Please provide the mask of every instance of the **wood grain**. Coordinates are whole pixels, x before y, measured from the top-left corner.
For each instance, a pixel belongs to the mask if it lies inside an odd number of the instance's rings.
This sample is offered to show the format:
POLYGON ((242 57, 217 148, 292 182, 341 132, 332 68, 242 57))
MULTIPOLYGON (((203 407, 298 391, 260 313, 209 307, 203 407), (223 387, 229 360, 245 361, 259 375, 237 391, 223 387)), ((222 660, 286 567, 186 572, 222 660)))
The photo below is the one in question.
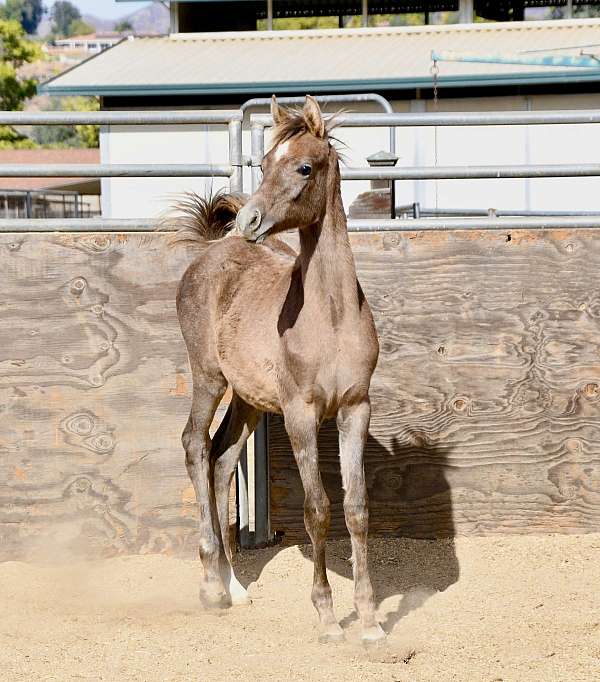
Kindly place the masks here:
POLYGON ((174 306, 176 283, 191 260, 191 253, 166 249, 167 235, 166 234, 0 235, 2 269, 0 354, 0 560, 25 558, 36 555, 64 556, 70 552, 83 557, 142 552, 192 552, 197 547, 194 494, 185 469, 180 437, 189 413, 191 385, 186 350, 180 334, 174 306))
MULTIPOLYGON (((540 232, 398 233, 351 236, 360 279, 374 313, 382 351, 371 389, 373 415, 366 457, 373 534, 429 538, 459 534, 574 532, 600 531, 600 241, 593 231, 540 232)), ((286 542, 306 541, 302 518, 303 491, 280 418, 270 419, 271 521, 273 530, 284 533, 286 542)), ((344 534, 335 424, 326 424, 320 435, 321 469, 332 503, 332 536, 344 534)))

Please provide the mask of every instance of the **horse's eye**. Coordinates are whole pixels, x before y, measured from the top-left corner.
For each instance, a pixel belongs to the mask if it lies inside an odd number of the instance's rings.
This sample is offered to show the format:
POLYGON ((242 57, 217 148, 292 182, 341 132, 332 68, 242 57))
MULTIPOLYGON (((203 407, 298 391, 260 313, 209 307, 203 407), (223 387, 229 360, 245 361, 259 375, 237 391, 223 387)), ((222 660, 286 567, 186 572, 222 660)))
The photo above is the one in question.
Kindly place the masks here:
POLYGON ((308 164, 303 164, 296 170, 303 176, 309 176, 312 171, 312 167, 308 164))

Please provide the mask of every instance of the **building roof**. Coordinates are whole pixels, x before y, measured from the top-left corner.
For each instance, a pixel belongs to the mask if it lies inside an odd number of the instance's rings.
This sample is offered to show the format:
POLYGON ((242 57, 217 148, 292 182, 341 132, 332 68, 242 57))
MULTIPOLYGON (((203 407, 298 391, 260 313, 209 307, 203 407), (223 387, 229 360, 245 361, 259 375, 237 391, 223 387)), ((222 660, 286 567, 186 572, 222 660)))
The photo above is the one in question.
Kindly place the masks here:
POLYGON ((119 32, 106 32, 104 33, 94 33, 82 35, 69 36, 68 38, 54 39, 54 43, 58 45, 66 43, 77 42, 95 42, 101 40, 108 40, 115 41, 122 40, 124 36, 119 32))
MULTIPOLYGON (((66 149, 6 149, 0 150, 0 165, 27 164, 97 164, 101 161, 99 149, 95 148, 68 148, 66 149)), ((37 178, 6 178, 0 177, 0 190, 17 190, 30 191, 51 190, 63 190, 78 191, 83 194, 100 194, 98 180, 94 178, 78 178, 74 177, 66 178, 47 177, 37 178)))
MULTIPOLYGON (((163 37, 130 38, 43 84, 40 92, 58 95, 76 94, 114 96, 217 94, 311 91, 315 92, 396 90, 431 87, 431 51, 466 51, 487 54, 508 54, 552 51, 556 55, 579 55, 582 49, 600 45, 600 19, 580 20, 324 30, 179 34, 163 37)), ((444 62, 440 64, 440 85, 459 87, 588 81, 600 81, 600 68, 573 68, 444 62)))

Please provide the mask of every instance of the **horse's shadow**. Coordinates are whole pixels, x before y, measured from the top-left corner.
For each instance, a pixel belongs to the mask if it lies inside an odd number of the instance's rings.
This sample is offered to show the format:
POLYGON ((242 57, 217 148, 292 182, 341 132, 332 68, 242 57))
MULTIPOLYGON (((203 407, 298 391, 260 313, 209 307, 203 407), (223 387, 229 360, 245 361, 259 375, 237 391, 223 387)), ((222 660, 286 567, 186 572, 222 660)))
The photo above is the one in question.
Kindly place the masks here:
MULTIPOLYGON (((402 595, 396 607, 388 610, 390 604, 385 604, 386 615, 381 627, 389 633, 398 621, 410 612, 422 606, 429 597, 448 588, 459 579, 459 565, 455 550, 451 492, 445 473, 449 451, 447 447, 425 443, 416 439, 419 444, 403 445, 394 437, 388 449, 370 434, 366 447, 365 468, 370 498, 370 571, 377 600, 379 605, 389 598, 402 595), (407 538, 392 543, 384 537, 407 538)), ((347 538, 328 549, 328 570, 352 580, 352 568, 349 559, 351 551, 347 532, 343 532, 342 486, 338 467, 326 445, 321 468, 323 481, 332 503, 332 537, 347 538)), ((256 553, 256 560, 249 563, 242 580, 248 584, 258 579, 264 567, 283 547, 279 545, 256 553)), ((304 557, 312 559, 312 549, 306 536, 306 543, 299 546, 304 557)), ((343 628, 358 618, 354 610, 341 621, 343 628)), ((331 444, 334 440, 328 425, 322 441, 331 444)), ((301 519, 301 500, 288 501, 297 507, 301 519)), ((299 490, 299 483, 291 488, 299 490)))

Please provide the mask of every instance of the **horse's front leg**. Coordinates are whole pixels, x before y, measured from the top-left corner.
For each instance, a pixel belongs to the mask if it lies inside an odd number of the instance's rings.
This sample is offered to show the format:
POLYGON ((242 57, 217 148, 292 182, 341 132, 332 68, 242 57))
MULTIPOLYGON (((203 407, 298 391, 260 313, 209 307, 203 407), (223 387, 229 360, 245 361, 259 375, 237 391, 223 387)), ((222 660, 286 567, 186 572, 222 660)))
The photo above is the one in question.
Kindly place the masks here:
POLYGON ((330 521, 330 503, 322 483, 319 468, 317 444, 318 422, 313 407, 304 403, 284 411, 285 424, 299 470, 305 493, 304 512, 305 525, 313 546, 314 577, 311 598, 320 618, 320 629, 319 640, 323 642, 343 640, 344 634, 334 615, 332 595, 326 572, 326 538, 330 521))
POLYGON ((360 403, 340 407, 337 417, 339 436, 340 458, 342 479, 344 490, 344 508, 346 524, 351 537, 355 598, 355 606, 361 620, 363 641, 372 641, 384 638, 385 634, 376 619, 374 597, 367 561, 368 504, 363 458, 363 452, 368 432, 370 417, 370 402, 366 399, 360 403))

